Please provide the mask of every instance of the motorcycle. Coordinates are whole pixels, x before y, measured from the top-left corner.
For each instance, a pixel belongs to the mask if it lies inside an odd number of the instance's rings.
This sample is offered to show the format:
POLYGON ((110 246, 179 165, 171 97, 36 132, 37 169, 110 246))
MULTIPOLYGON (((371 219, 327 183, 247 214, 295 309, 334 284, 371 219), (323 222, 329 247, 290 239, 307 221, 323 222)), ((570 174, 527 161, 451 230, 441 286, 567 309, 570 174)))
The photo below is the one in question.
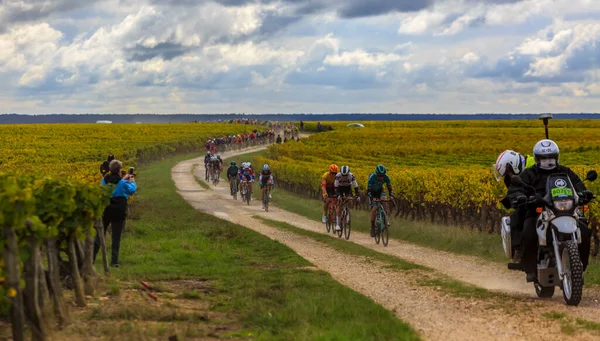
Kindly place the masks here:
MULTIPOLYGON (((525 204, 530 205, 537 204, 536 211, 539 215, 537 220, 536 229, 538 239, 537 280, 533 282, 538 297, 548 298, 553 296, 556 287, 560 287, 563 292, 563 297, 567 305, 578 305, 582 299, 583 277, 583 267, 580 256, 578 246, 581 242, 581 233, 578 223, 587 224, 584 206, 592 199, 586 201, 580 198, 567 174, 557 173, 549 176, 546 183, 546 194, 541 202, 535 197, 530 198, 525 204)), ((503 217, 501 232, 505 254, 508 258, 512 258, 512 250, 510 234, 510 217, 503 217)), ((597 177, 596 171, 588 171, 585 181, 594 181, 597 177)), ((515 176, 511 179, 511 183, 517 185, 524 185, 521 179, 515 176)), ((520 264, 510 263, 508 267, 512 270, 522 270, 520 264)))

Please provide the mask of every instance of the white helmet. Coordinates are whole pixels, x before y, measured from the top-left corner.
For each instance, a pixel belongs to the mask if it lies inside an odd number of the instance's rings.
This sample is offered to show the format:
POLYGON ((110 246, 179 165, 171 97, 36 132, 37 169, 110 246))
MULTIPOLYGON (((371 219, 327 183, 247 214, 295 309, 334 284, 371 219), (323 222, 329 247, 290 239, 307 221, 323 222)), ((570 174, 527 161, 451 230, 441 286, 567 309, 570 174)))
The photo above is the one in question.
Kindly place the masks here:
POLYGON ((559 158, 559 149, 557 145, 554 141, 547 139, 539 141, 533 148, 534 159, 538 168, 548 170, 552 170, 558 166, 559 158))
POLYGON ((245 168, 247 167, 247 162, 242 162, 242 167, 245 168))
POLYGON ((251 167, 251 163, 249 162, 247 162, 247 167, 250 168, 251 167))
POLYGON ((497 181, 500 181, 505 175, 509 166, 515 175, 520 174, 523 169, 525 165, 525 161, 524 157, 520 154, 514 151, 510 150, 505 150, 498 157, 494 166, 494 174, 497 181))
POLYGON ((341 167, 340 173, 345 176, 349 174, 350 170, 349 166, 345 165, 341 167))

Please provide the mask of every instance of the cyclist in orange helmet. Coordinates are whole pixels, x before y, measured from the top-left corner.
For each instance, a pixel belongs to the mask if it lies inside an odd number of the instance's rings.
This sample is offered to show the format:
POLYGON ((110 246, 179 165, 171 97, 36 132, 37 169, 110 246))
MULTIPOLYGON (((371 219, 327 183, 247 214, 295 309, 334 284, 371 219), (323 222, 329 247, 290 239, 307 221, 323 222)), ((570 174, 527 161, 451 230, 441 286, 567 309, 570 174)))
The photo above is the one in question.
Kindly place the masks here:
POLYGON ((323 211, 322 222, 326 224, 326 218, 327 208, 330 201, 336 199, 335 192, 335 180, 336 176, 339 171, 338 165, 332 163, 329 167, 329 171, 323 174, 321 183, 322 189, 322 194, 324 202, 323 207, 323 211))

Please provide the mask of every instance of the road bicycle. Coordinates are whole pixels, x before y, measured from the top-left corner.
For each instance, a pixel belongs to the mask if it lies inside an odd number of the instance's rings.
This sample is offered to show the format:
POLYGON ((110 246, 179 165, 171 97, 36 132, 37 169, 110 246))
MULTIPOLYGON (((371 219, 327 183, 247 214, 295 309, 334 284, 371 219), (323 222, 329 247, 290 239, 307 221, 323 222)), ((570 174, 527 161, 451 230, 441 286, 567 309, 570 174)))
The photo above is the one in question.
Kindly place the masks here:
POLYGON ((336 222, 337 200, 334 198, 327 197, 329 198, 325 199, 328 200, 328 203, 326 215, 326 230, 328 234, 330 231, 334 234, 336 234, 335 228, 336 222))
POLYGON ((387 202, 391 202, 394 206, 396 205, 395 200, 385 199, 373 199, 377 204, 377 210, 375 222, 375 234, 374 238, 377 245, 381 241, 386 248, 389 241, 389 219, 388 215, 385 211, 383 203, 387 202))
POLYGON ((242 184, 241 193, 242 198, 243 202, 246 202, 249 206, 251 199, 251 194, 250 189, 251 183, 246 180, 244 180, 242 184))
POLYGON ((342 204, 341 202, 342 207, 340 217, 340 224, 341 230, 337 232, 340 239, 342 235, 342 233, 347 241, 350 237, 351 231, 351 212, 348 203, 352 201, 356 201, 358 199, 350 196, 346 196, 342 198, 342 204))
POLYGON ((238 178, 235 176, 230 178, 230 193, 235 201, 236 199, 237 201, 238 185, 238 178))

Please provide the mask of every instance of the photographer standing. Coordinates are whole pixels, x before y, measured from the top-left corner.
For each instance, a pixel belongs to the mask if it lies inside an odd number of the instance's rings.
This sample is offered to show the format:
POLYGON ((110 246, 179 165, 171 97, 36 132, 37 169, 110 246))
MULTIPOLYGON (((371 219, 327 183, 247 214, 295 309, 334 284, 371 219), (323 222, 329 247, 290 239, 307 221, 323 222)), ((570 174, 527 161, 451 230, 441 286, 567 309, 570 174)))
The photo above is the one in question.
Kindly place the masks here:
MULTIPOLYGON (((109 166, 109 173, 103 179, 101 185, 113 184, 115 185, 109 205, 105 208, 102 219, 105 235, 109 224, 112 226, 112 241, 111 266, 119 267, 118 259, 121 235, 125 227, 125 223, 127 214, 127 201, 128 197, 135 193, 137 188, 135 183, 133 174, 126 174, 123 178, 121 175, 122 163, 117 160, 112 160, 109 166)), ((100 246, 100 240, 98 234, 94 241, 94 262, 100 246)))

